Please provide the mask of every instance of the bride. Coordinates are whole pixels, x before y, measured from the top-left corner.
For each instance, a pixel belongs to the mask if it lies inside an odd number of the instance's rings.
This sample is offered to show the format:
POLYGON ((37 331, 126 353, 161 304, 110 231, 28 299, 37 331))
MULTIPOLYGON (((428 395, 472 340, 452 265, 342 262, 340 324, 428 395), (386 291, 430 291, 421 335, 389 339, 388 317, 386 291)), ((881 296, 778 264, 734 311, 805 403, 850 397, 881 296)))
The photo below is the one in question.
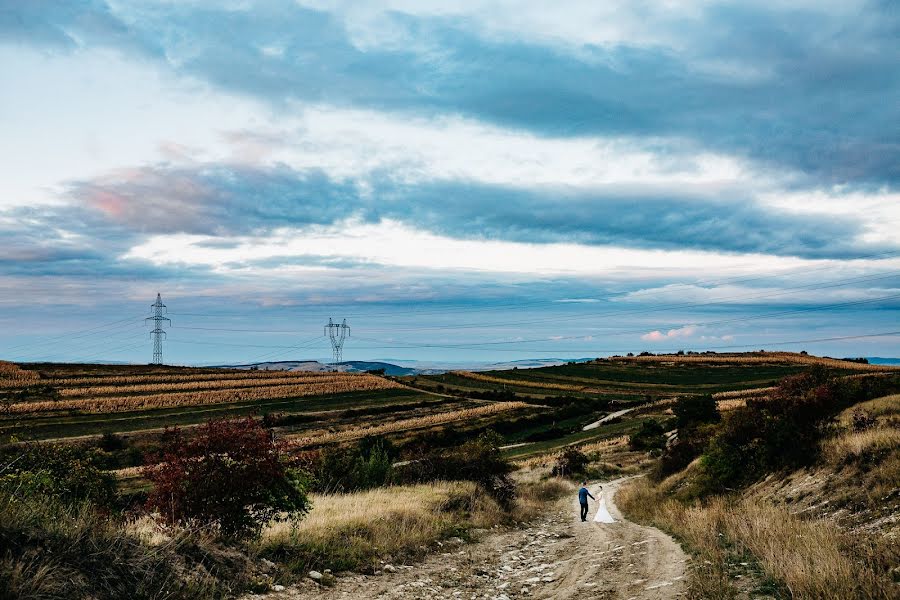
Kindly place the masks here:
POLYGON ((599 507, 594 518, 594 522, 607 523, 613 523, 617 521, 610 515, 607 509, 604 495, 602 490, 602 486, 600 486, 600 490, 597 497, 597 503, 599 507))

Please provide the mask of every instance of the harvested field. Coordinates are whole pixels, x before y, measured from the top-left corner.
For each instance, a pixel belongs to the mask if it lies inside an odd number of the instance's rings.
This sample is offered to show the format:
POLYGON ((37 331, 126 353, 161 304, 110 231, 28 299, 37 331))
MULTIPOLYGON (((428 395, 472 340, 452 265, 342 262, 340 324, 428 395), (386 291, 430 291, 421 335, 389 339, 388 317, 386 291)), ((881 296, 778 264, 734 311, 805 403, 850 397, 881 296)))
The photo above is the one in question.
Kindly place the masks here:
POLYGON ((70 410, 92 413, 118 412, 246 401, 279 398, 300 397, 342 393, 352 391, 365 391, 400 388, 399 384, 378 377, 367 375, 345 375, 338 377, 327 374, 319 378, 311 378, 296 384, 208 391, 194 391, 141 395, 118 396, 77 399, 38 401, 13 404, 9 412, 18 414, 70 410))
POLYGON ((540 382, 505 378, 464 371, 455 371, 451 374, 466 378, 491 383, 514 386, 579 392, 585 390, 587 386, 583 385, 577 385, 563 384, 548 382, 540 382))
POLYGON ((368 436, 376 436, 445 424, 458 421, 477 419, 505 412, 533 407, 533 405, 522 402, 499 402, 480 407, 436 414, 377 425, 352 428, 310 436, 292 438, 292 444, 298 447, 306 447, 357 439, 368 436))

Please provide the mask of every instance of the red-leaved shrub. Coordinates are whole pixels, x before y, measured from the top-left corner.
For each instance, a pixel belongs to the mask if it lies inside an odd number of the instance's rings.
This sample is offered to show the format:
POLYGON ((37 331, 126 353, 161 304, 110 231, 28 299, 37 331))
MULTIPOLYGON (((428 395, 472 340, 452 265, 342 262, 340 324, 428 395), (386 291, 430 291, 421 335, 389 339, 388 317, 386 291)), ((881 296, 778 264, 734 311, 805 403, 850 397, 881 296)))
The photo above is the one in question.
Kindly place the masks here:
POLYGON ((147 501, 148 508, 158 511, 169 522, 193 523, 216 527, 224 537, 234 537, 256 533, 269 520, 283 520, 304 514, 310 508, 306 492, 306 478, 289 457, 283 444, 272 439, 269 432, 260 423, 249 417, 241 420, 215 420, 196 428, 189 436, 177 429, 167 432, 171 445, 159 464, 149 470, 149 478, 155 486, 147 501))

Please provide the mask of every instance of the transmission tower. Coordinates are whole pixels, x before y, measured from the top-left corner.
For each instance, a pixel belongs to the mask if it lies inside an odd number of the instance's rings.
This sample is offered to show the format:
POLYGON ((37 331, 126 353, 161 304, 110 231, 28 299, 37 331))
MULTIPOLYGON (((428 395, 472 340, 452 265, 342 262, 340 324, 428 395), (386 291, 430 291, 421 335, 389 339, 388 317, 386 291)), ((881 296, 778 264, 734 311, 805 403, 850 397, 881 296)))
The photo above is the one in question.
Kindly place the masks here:
POLYGON ((330 317, 329 321, 325 328, 325 335, 330 338, 333 354, 333 363, 338 363, 342 362, 342 351, 345 340, 350 334, 350 328, 347 323, 345 318, 341 324, 334 323, 330 317))
POLYGON ((154 345, 153 354, 153 359, 151 364, 155 364, 159 365, 163 364, 162 344, 163 338, 167 335, 163 328, 166 322, 171 323, 170 319, 164 316, 167 307, 162 303, 160 294, 158 292, 156 302, 150 306, 153 311, 152 316, 145 319, 145 321, 152 321, 154 328, 150 333, 153 338, 154 345))

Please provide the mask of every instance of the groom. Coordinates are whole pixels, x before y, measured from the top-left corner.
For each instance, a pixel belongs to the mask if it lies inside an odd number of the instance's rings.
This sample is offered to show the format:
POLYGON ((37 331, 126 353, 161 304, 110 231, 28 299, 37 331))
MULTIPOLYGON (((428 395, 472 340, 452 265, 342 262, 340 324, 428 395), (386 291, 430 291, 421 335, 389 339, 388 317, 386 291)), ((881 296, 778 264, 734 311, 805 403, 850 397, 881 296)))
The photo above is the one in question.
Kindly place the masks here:
POLYGON ((581 512, 581 521, 586 523, 586 519, 588 512, 588 497, 594 500, 596 499, 591 495, 586 486, 587 482, 582 480, 582 487, 579 489, 578 494, 580 504, 581 512))

